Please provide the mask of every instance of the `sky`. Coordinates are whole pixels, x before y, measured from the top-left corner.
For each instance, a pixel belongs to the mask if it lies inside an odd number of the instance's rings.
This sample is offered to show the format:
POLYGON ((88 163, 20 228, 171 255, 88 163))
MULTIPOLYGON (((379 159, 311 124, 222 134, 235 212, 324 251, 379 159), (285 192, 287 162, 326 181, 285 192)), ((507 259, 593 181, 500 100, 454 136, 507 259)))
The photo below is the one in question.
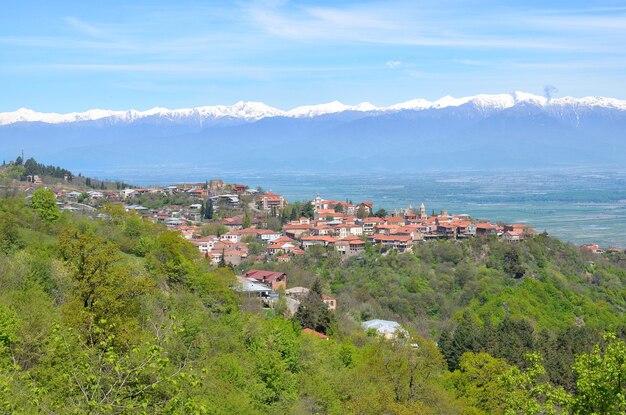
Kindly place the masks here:
POLYGON ((352 105, 367 101, 381 107, 417 98, 435 100, 448 94, 457 97, 485 93, 504 93, 519 90, 543 95, 546 84, 553 86, 554 96, 605 96, 626 99, 626 1, 532 1, 506 2, 485 0, 449 1, 390 0, 386 1, 288 1, 284 0, 246 1, 127 1, 6 1, 0 14, 0 113, 24 107, 45 112, 84 111, 91 108, 144 110, 153 107, 182 108, 257 100, 282 109, 337 100, 352 105))

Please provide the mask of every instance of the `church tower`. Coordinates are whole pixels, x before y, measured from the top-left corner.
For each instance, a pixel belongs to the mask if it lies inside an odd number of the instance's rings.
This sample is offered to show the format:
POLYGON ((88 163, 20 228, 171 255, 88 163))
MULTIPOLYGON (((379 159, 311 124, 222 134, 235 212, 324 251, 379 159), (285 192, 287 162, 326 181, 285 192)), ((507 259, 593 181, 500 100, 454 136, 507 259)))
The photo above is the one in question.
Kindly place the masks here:
POLYGON ((421 203, 420 207, 419 216, 421 220, 427 219, 427 216, 425 207, 424 203, 421 203))

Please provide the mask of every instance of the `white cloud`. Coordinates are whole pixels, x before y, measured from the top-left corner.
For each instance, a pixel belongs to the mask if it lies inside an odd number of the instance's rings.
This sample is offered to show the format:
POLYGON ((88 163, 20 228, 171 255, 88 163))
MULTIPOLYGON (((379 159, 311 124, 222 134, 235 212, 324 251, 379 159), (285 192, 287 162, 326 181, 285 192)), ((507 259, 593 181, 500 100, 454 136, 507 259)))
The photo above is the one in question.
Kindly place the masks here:
POLYGON ((105 31, 93 25, 71 16, 69 16, 64 19, 70 26, 72 28, 84 34, 94 37, 103 37, 107 34, 105 31))
POLYGON ((396 69, 402 66, 403 66, 403 62, 396 60, 386 61, 386 66, 391 69, 396 69))

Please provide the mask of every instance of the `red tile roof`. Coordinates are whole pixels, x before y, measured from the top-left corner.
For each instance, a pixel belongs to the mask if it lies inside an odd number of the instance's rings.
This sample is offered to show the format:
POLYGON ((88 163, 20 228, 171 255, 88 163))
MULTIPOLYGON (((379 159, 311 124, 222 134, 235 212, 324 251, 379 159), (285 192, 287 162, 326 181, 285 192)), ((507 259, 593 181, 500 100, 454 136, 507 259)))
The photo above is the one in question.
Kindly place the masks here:
POLYGON ((305 328, 304 330, 303 328, 303 333, 305 333, 313 335, 322 339, 327 340, 329 339, 329 337, 323 334, 309 328, 305 328))

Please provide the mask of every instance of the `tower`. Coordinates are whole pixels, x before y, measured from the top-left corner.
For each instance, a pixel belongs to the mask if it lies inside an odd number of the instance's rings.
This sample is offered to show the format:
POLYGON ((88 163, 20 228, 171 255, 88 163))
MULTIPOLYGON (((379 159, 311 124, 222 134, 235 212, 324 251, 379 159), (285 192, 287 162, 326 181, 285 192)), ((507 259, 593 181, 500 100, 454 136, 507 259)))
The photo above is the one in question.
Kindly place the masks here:
POLYGON ((427 216, 425 207, 424 203, 421 203, 419 213, 419 218, 423 220, 423 219, 427 219, 427 216))

